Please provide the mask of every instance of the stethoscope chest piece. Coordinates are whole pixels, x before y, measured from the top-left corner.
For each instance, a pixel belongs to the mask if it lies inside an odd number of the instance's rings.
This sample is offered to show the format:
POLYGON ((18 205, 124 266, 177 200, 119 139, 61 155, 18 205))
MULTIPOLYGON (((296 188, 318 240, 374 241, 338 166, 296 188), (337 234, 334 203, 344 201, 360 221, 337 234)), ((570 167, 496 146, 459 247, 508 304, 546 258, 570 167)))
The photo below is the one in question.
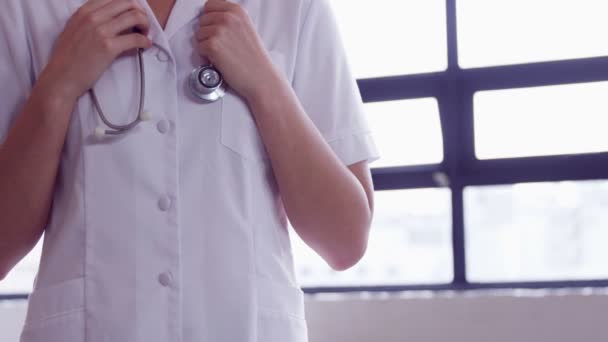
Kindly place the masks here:
POLYGON ((221 74, 212 64, 207 64, 196 68, 191 72, 189 80, 191 90, 193 94, 204 101, 213 102, 225 95, 226 87, 221 74))

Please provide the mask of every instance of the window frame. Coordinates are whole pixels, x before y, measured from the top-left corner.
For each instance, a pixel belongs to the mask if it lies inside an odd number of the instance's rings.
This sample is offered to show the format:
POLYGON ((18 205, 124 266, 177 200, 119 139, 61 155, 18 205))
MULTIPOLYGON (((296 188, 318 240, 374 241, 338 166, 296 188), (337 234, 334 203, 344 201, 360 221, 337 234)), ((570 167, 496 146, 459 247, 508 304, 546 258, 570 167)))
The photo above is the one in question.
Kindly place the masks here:
POLYGON ((471 282, 467 280, 466 271, 463 191, 466 186, 498 185, 518 183, 593 180, 608 179, 608 152, 579 154, 490 159, 482 160, 476 158, 474 146, 474 119, 473 104, 475 92, 482 91, 594 82, 608 80, 608 57, 598 57, 462 69, 458 64, 457 25, 456 0, 446 0, 448 66, 446 70, 431 73, 373 78, 357 80, 362 97, 364 102, 384 101, 435 97, 438 101, 443 138, 444 160, 440 164, 394 167, 372 168, 372 174, 375 190, 386 190, 441 187, 446 185, 438 183, 437 173, 447 175, 452 195, 452 231, 453 279, 451 283, 392 286, 343 286, 303 287, 304 292, 312 294, 331 292, 447 290, 505 289, 521 288, 534 289, 582 287, 608 287, 608 279, 511 282, 471 282))
MULTIPOLYGON (((593 82, 608 80, 608 57, 599 57, 499 66, 462 69, 458 65, 456 0, 446 0, 448 66, 446 70, 432 73, 361 79, 356 80, 364 102, 386 101, 435 97, 438 103, 443 139, 444 158, 441 164, 394 167, 372 168, 372 177, 376 191, 388 190, 441 187, 446 185, 437 183, 439 173, 447 175, 452 198, 452 229, 453 279, 451 283, 386 286, 341 286, 303 287, 304 292, 310 294, 322 293, 381 292, 432 290, 510 289, 515 288, 535 289, 581 287, 608 287, 608 279, 557 281, 476 283, 467 281, 466 274, 463 189, 467 186, 495 185, 519 183, 608 179, 608 152, 583 154, 479 160, 474 156, 473 99, 475 92, 481 91, 593 82)), ((12 300, 27 299, 29 294, 0 294, 0 300, 12 300)))

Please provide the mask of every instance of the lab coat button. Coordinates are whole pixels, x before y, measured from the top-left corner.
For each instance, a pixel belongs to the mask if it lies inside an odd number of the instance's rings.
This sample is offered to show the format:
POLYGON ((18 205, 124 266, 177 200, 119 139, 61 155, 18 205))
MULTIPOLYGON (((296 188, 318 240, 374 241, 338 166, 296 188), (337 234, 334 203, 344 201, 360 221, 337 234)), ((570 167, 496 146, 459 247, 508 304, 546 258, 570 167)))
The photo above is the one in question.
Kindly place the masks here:
POLYGON ((168 121, 166 120, 162 120, 157 123, 157 130, 162 134, 166 133, 169 129, 170 126, 168 121))
POLYGON ((169 56, 162 50, 160 48, 156 54, 156 58, 161 62, 167 62, 169 60, 169 56))
POLYGON ((158 205, 160 209, 160 210, 165 211, 169 210, 169 209, 171 206, 171 201, 169 197, 165 196, 164 196, 158 200, 158 205))
POLYGON ((170 286, 172 282, 172 278, 171 274, 167 272, 163 272, 158 276, 158 280, 161 285, 165 287, 166 287, 170 286))

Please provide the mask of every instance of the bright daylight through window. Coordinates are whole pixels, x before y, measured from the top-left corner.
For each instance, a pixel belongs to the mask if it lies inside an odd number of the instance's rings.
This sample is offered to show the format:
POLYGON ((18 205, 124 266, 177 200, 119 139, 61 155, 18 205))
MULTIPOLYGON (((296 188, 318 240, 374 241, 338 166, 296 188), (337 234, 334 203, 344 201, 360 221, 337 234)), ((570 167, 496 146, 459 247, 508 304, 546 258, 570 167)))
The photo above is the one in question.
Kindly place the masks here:
MULTIPOLYGON (((608 55, 608 19, 608 2, 599 0, 558 1, 548 0, 456 0, 455 4, 450 0, 349 0, 327 0, 332 5, 351 67, 363 90, 374 90, 375 96, 365 104, 366 115, 381 157, 371 165, 375 176, 394 175, 375 192, 375 213, 367 253, 360 263, 345 272, 334 272, 290 229, 297 276, 303 287, 330 287, 451 284, 460 275, 460 283, 551 281, 597 279, 608 279, 606 243, 608 239, 608 180, 571 179, 565 176, 556 181, 542 175, 532 180, 514 178, 494 183, 491 175, 475 170, 469 180, 480 175, 490 179, 481 184, 435 184, 423 179, 425 170, 462 172, 453 167, 462 161, 476 165, 514 163, 521 168, 531 159, 587 154, 593 158, 608 151, 607 81, 599 80, 565 84, 544 84, 541 75, 529 81, 540 84, 500 90, 503 79, 498 79, 498 87, 475 88, 469 94, 451 84, 485 84, 498 71, 525 63, 559 61, 608 55), (407 92, 419 85, 401 89, 398 82, 416 82, 425 79, 426 94, 413 96, 407 92), (470 113, 457 106, 460 102, 473 105, 470 113), (457 28, 457 35, 450 35, 448 28, 457 28), (378 100, 386 91, 392 98, 378 100), (481 81, 475 78, 479 73, 488 76, 481 81), (416 172, 415 181, 409 182, 409 176, 416 172), (465 141, 473 146, 461 149, 465 141)), ((41 242, 0 284, 0 294, 25 294, 31 291, 41 251, 41 242)))

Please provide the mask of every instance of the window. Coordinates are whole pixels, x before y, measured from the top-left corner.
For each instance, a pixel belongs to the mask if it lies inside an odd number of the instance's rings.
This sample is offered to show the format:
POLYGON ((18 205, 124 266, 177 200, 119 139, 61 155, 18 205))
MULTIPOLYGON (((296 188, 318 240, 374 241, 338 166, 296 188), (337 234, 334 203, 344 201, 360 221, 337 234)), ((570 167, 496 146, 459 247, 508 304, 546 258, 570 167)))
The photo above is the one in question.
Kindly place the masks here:
POLYGON ((465 203, 467 258, 467 272, 470 281, 479 282, 559 280, 608 278, 608 265, 606 261, 606 242, 608 242, 608 181, 555 182, 473 187, 465 189, 465 203))
POLYGON ((352 268, 343 272, 332 271, 330 267, 291 231, 292 245, 297 265, 298 280, 304 286, 355 286, 385 284, 396 285, 407 283, 415 284, 448 283, 452 281, 451 254, 451 218, 450 191, 446 189, 379 190, 375 195, 375 213, 367 251, 362 261, 352 268))
MULTIPOLYGON (((334 272, 291 230, 291 236, 298 279, 308 292, 339 291, 374 291, 424 289, 523 288, 581 286, 608 286, 605 243, 608 239, 608 114, 608 42, 603 35, 608 31, 607 2, 596 0, 562 1, 540 0, 398 0, 331 0, 352 68, 355 74, 381 157, 371 165, 376 193, 375 215, 367 254, 359 264, 346 272, 334 272)), ((29 293, 40 251, 39 245, 0 285, 0 294, 29 293)))
POLYGON ((382 167, 440 163, 443 159, 442 136, 437 101, 433 98, 423 99, 375 102, 366 103, 366 111, 372 132, 381 132, 381 134, 375 134, 374 138, 379 150, 381 157, 372 164, 373 167, 382 167))
POLYGON ((608 44, 602 36, 608 26, 602 15, 608 7, 600 1, 500 1, 446 0, 440 5, 432 1, 382 1, 371 6, 357 1, 333 0, 369 119, 382 158, 371 165, 376 193, 376 210, 367 254, 355 268, 341 273, 331 272, 328 266, 297 238, 292 237, 299 281, 311 292, 377 290, 502 288, 521 287, 608 286, 608 269, 604 264, 603 242, 608 241, 606 206, 608 175, 607 107, 604 94, 608 93, 608 44), (428 43, 418 45, 409 40, 413 32, 428 43), (438 17, 445 32, 436 34, 438 17), (412 61, 420 52, 421 62, 412 61))
POLYGON ((515 89, 477 92, 474 99, 475 127, 475 142, 476 156, 481 159, 603 152, 608 151, 608 135, 606 131, 608 120, 608 103, 605 99, 608 92, 608 82, 597 82, 577 84, 515 89))
POLYGON ((532 1, 526 0, 457 0, 458 26, 459 64, 466 68, 525 63, 602 56, 608 55, 608 42, 603 34, 608 31, 608 22, 604 16, 608 9, 608 2, 595 0, 536 0, 532 1))
POLYGON ((364 0, 330 0, 336 16, 348 57, 354 73, 357 78, 366 78, 404 74, 411 74, 444 70, 447 66, 445 18, 445 0, 376 0, 372 3, 364 0))

